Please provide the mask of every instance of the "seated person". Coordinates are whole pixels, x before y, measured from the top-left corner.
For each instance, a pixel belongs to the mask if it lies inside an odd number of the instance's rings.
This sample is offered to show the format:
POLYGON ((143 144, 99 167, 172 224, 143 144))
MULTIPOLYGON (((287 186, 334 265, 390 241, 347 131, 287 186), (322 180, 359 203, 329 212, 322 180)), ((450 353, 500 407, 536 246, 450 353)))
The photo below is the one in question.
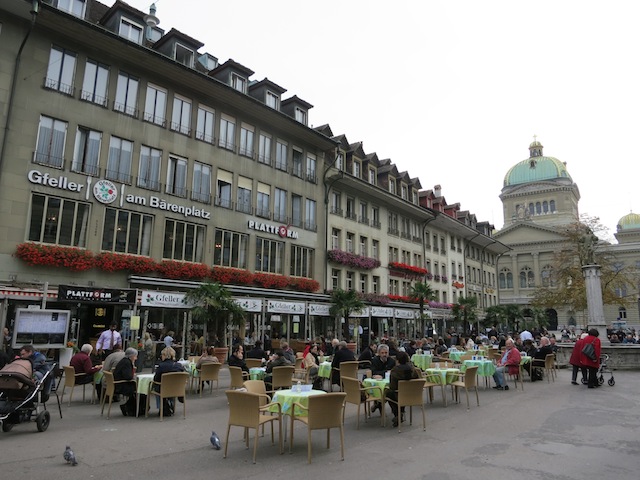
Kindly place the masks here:
MULTIPOLYGON (((161 378, 164 373, 177 372, 183 372, 184 368, 180 363, 176 362, 176 351, 171 347, 165 347, 161 353, 161 361, 156 368, 153 381, 159 383, 161 382, 161 378)), ((175 399, 164 399, 165 403, 163 407, 163 415, 168 416, 172 416, 175 406, 175 399)), ((154 390, 160 392, 160 385, 154 385, 154 390)), ((159 409, 159 397, 156 397, 156 405, 159 409)), ((182 402, 183 398, 179 397, 178 400, 182 402)))
POLYGON ((281 341, 280 345, 283 352, 285 358, 293 365, 295 364, 296 359, 296 355, 294 351, 286 341, 281 341))
POLYGON ((112 371, 120 361, 125 357, 125 353, 122 349, 122 347, 120 344, 116 344, 113 348, 112 352, 106 357, 102 365, 103 371, 112 371))
POLYGON ((553 354, 553 350, 551 347, 549 338, 545 336, 540 338, 540 346, 533 353, 533 355, 530 354, 533 358, 531 363, 527 365, 529 372, 531 376, 531 381, 543 380, 543 376, 542 371, 538 368, 532 370, 531 365, 544 368, 545 364, 546 356, 549 354, 553 354))
MULTIPOLYGON (((397 401, 398 397, 398 382, 401 380, 407 380, 421 378, 421 373, 412 365, 406 352, 399 352, 396 358, 397 364, 391 369, 389 386, 385 391, 385 397, 392 400, 397 401)), ((394 416, 392 423, 394 427, 398 427, 398 408, 396 404, 389 402, 394 416)), ((401 421, 404 421, 404 407, 401 412, 401 421)))
POLYGON ((74 368, 76 375, 75 383, 79 385, 87 384, 92 382, 94 374, 102 369, 102 365, 93 366, 90 355, 94 348, 89 344, 84 344, 79 352, 73 355, 70 361, 70 365, 74 368))
POLYGON ((244 356, 243 349, 242 345, 237 344, 232 346, 232 352, 228 360, 228 365, 231 366, 240 367, 243 372, 249 373, 249 370, 244 360, 244 356))
POLYGON ((314 385, 318 386, 318 383, 317 383, 319 367, 317 359, 318 351, 318 346, 315 344, 307 346, 303 354, 303 367, 308 373, 308 378, 314 385))
MULTIPOLYGON (((19 357, 22 359, 27 359, 31 362, 33 375, 38 382, 42 380, 50 368, 46 361, 46 357, 41 353, 34 349, 33 345, 28 344, 22 346, 19 357)), ((53 383, 54 375, 49 375, 43 386, 42 395, 42 402, 45 403, 48 399, 53 383)))
POLYGON ((496 370, 493 376, 496 385, 492 388, 500 390, 508 390, 509 388, 507 384, 504 375, 505 370, 507 370, 509 374, 518 375, 520 370, 519 366, 521 358, 520 352, 515 346, 513 340, 510 338, 505 341, 505 347, 506 349, 501 359, 498 361, 496 370))
POLYGON ((352 351, 347 348, 347 343, 344 341, 339 341, 334 352, 332 363, 332 384, 340 385, 340 374, 339 370, 340 366, 340 363, 348 361, 356 361, 355 355, 352 351))
POLYGON ((412 340, 407 343, 409 344, 405 344, 405 352, 408 354, 411 359, 411 356, 415 354, 417 350, 417 344, 415 340, 412 340))
POLYGON ((369 368, 374 357, 376 355, 377 349, 376 344, 372 343, 365 347, 359 356, 358 359, 359 364, 359 368, 369 368))
POLYGON ((291 366, 291 364, 286 358, 282 350, 280 349, 276 349, 269 359, 266 365, 265 378, 265 383, 270 385, 272 382, 272 375, 274 367, 287 366, 291 366))
POLYGON ((263 360, 267 358, 265 352, 262 347, 262 343, 260 340, 256 340, 254 347, 246 353, 246 358, 259 359, 263 360))
POLYGON ((134 348, 128 348, 123 353, 124 357, 118 362, 113 371, 114 382, 123 381, 127 383, 116 383, 114 389, 115 394, 127 396, 128 398, 127 402, 119 406, 124 416, 135 416, 136 412, 136 394, 135 371, 135 363, 139 352, 134 348))
POLYGON ((376 379, 380 379, 385 377, 386 372, 391 370, 396 364, 395 360, 392 359, 389 355, 389 346, 383 344, 378 347, 377 351, 377 355, 372 359, 371 364, 371 369, 372 377, 376 379))
POLYGON ((208 347, 205 354, 202 355, 198 360, 196 364, 196 369, 200 371, 203 364, 216 363, 220 363, 218 358, 214 354, 214 347, 208 347))
POLYGON ((448 347, 445 343, 443 338, 439 338, 435 347, 435 356, 439 356, 448 351, 448 347))

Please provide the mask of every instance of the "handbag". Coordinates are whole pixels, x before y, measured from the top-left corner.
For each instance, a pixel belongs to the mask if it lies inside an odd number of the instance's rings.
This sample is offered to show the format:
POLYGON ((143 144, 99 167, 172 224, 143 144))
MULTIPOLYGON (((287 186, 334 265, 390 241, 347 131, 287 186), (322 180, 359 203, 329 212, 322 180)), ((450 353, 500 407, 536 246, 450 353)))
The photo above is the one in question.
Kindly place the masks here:
POLYGON ((592 343, 586 343, 583 347, 581 352, 588 358, 593 361, 595 361, 596 360, 595 349, 592 343))

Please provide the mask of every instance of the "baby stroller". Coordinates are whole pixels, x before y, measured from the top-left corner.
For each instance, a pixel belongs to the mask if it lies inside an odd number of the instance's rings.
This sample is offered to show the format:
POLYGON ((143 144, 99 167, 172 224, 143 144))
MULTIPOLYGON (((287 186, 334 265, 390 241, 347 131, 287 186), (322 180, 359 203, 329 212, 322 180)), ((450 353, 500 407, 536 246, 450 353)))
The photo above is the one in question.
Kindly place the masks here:
POLYGON ((3 432, 10 432, 15 425, 35 420, 38 431, 43 432, 47 430, 50 422, 50 413, 46 409, 46 402, 48 395, 43 389, 49 376, 53 374, 54 365, 43 375, 42 379, 33 381, 32 376, 32 366, 29 360, 17 359, 0 370, 0 423, 3 432), (41 394, 40 403, 37 395, 41 394))
MULTIPOLYGON (((612 370, 608 368, 607 363, 609 359, 609 354, 601 354, 599 360, 599 366, 596 375, 599 385, 603 385, 605 380, 604 378, 604 374, 611 374, 611 375, 607 382, 609 386, 615 386, 615 381, 612 370)), ((589 383, 584 377, 582 380, 583 385, 589 383)))

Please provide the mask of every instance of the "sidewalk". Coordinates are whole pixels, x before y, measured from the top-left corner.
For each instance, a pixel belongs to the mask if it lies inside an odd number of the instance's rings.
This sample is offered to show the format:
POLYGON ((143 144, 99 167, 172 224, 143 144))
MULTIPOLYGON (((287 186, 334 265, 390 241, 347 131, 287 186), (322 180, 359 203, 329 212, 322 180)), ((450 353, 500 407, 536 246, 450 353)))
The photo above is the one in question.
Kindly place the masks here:
POLYGON ((224 445, 227 417, 225 389, 230 382, 226 368, 221 371, 220 391, 202 397, 192 394, 187 397, 187 420, 182 420, 180 404, 175 416, 160 422, 155 408, 149 418, 122 417, 117 406, 112 409, 112 418, 101 417, 99 406, 75 400, 70 406, 62 405, 63 419, 59 418, 55 400, 48 405, 53 417, 47 432, 38 433, 34 423, 18 425, 9 433, 0 433, 0 468, 3 478, 80 479, 92 478, 103 479, 147 478, 156 479, 197 478, 258 478, 271 477, 298 478, 306 473, 323 478, 350 477, 354 479, 375 478, 480 480, 484 478, 551 479, 637 479, 640 468, 640 419, 637 414, 640 401, 640 373, 624 371, 615 372, 616 386, 591 390, 570 384, 570 370, 560 370, 556 383, 525 381, 524 390, 499 391, 480 387, 480 408, 473 403, 467 412, 463 393, 462 403, 444 407, 438 391, 433 405, 426 404, 427 431, 423 432, 419 414, 414 416, 414 426, 406 424, 400 434, 388 424, 387 428, 380 427, 378 413, 356 431, 355 405, 347 405, 345 424, 345 461, 341 463, 338 431, 332 432, 331 449, 327 451, 325 432, 313 432, 313 465, 307 465, 306 433, 297 425, 293 454, 278 455, 276 446, 271 446, 269 431, 259 442, 256 466, 251 463, 251 451, 245 451, 241 428, 232 429, 227 460, 210 446, 209 439, 212 430, 216 430, 224 445), (66 445, 71 445, 80 464, 75 467, 65 464, 62 455, 66 445))

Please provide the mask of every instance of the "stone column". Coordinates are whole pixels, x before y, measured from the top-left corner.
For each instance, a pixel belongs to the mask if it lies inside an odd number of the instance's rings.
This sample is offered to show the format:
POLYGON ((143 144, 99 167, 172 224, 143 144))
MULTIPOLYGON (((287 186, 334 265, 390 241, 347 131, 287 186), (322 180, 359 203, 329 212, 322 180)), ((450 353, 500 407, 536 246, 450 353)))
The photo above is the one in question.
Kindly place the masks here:
POLYGON ((609 344, 606 332, 606 323, 604 314, 601 285, 601 266, 593 264, 582 266, 583 275, 585 279, 585 286, 587 299, 588 319, 588 324, 589 328, 595 328, 598 330, 600 339, 602 344, 609 344))

